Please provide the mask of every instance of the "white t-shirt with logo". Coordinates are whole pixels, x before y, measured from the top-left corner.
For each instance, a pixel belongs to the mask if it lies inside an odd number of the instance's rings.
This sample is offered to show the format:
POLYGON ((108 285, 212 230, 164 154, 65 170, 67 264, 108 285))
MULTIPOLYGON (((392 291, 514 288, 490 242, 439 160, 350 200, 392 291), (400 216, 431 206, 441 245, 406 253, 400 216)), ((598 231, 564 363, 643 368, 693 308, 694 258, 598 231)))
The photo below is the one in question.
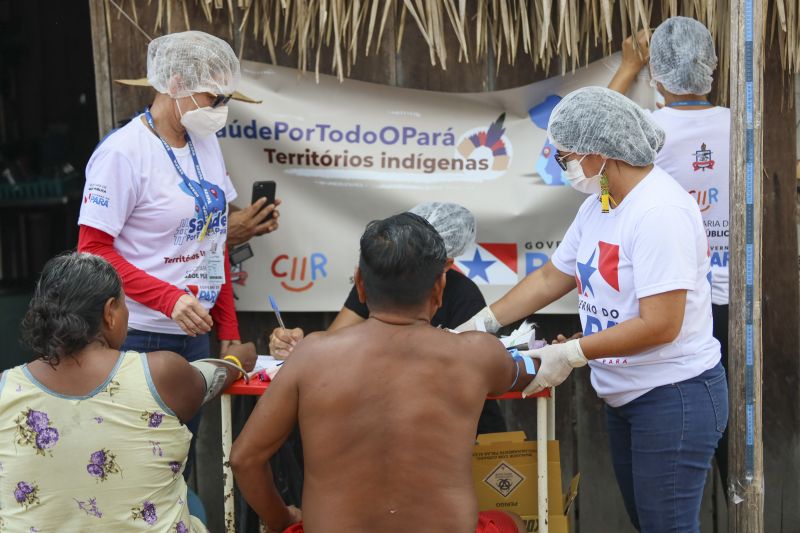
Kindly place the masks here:
POLYGON ((603 215, 597 195, 592 195, 585 201, 552 258, 553 266, 576 279, 579 296, 579 313, 586 336, 639 316, 639 299, 674 290, 687 289, 686 309, 680 333, 672 343, 660 345, 633 356, 613 355, 590 361, 592 384, 599 396, 614 407, 626 404, 656 387, 689 379, 715 366, 720 359, 720 344, 712 335, 708 245, 697 205, 667 173, 656 166, 615 209, 603 215))
POLYGON ((722 107, 694 110, 683 110, 666 107, 652 113, 652 117, 666 132, 665 144, 654 161, 684 187, 697 202, 701 211, 711 251, 712 283, 712 304, 727 305, 729 300, 729 170, 730 148, 730 109, 722 107))
MULTIPOLYGON (((227 174, 217 137, 212 135, 202 139, 192 139, 204 178, 203 184, 213 202, 208 210, 214 212, 204 239, 200 240, 204 222, 201 208, 177 172, 161 142, 137 116, 126 125, 110 135, 98 146, 87 165, 83 202, 78 224, 96 228, 115 237, 115 249, 129 262, 153 276, 193 295, 209 310, 213 307, 222 284, 208 279, 206 255, 215 250, 220 254, 224 250, 227 233, 227 205, 236 198, 236 192, 227 174)), ((130 328, 159 333, 183 334, 180 327, 162 313, 128 298, 130 328)), ((173 149, 181 167, 198 191, 202 190, 188 146, 173 149)))

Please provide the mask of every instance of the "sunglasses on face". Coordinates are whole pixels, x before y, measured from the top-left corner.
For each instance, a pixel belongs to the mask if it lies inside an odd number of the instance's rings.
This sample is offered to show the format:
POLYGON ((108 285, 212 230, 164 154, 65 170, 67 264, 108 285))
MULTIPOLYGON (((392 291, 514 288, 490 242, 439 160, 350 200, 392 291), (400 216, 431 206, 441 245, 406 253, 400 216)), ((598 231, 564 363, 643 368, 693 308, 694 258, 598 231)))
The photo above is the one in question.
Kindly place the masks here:
POLYGON ((554 159, 562 170, 567 170, 567 159, 570 154, 561 152, 557 150, 554 155, 554 159))
POLYGON ((217 94, 213 94, 213 99, 210 105, 211 108, 215 108, 221 105, 225 105, 229 102, 232 97, 232 95, 217 94))

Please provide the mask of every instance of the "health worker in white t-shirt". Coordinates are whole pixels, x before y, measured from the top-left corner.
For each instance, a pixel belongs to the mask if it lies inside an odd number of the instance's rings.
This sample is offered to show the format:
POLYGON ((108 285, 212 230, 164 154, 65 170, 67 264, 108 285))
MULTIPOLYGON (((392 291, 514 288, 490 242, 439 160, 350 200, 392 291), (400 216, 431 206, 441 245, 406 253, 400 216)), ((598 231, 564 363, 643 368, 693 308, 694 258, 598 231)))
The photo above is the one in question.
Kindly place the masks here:
MULTIPOLYGON (((215 132, 224 127, 227 117, 227 104, 240 79, 240 65, 235 53, 225 41, 203 32, 189 31, 157 37, 148 45, 147 74, 148 82, 158 93, 146 111, 106 137, 95 150, 87 166, 83 202, 80 213, 79 251, 92 253, 108 260, 120 274, 130 314, 128 335, 121 349, 147 352, 162 350, 176 352, 191 361, 210 356, 209 331, 215 326, 225 354, 230 343, 240 343, 227 254, 228 204, 236 198, 215 132)), ((196 417, 187 425, 194 434, 200 418, 196 417)))
MULTIPOLYGON (((712 290, 711 294, 714 337, 720 342, 723 366, 727 369, 729 278, 729 199, 730 109, 712 104, 709 100, 717 58, 712 35, 704 25, 695 19, 684 17, 673 17, 663 22, 653 33, 649 45, 641 31, 638 37, 641 54, 634 52, 630 37, 623 45, 623 61, 608 88, 625 94, 642 68, 649 62, 652 84, 664 98, 664 106, 652 112, 652 118, 666 131, 665 145, 654 162, 666 171, 697 201, 702 214, 711 254, 712 290)), ((723 483, 727 488, 727 433, 722 439, 715 455, 723 483)))
POLYGON ((574 188, 588 195, 551 260, 459 328, 492 331, 532 314, 577 288, 577 304, 585 336, 527 353, 541 360, 540 371, 525 393, 532 393, 562 383, 574 368, 590 364, 592 386, 605 402, 612 459, 621 493, 634 526, 642 532, 699 531, 699 511, 706 477, 715 448, 727 424, 727 386, 718 343, 712 336, 710 268, 708 246, 698 205, 667 172, 652 163, 664 143, 664 132, 640 107, 619 93, 600 87, 586 87, 568 94, 552 111, 547 131, 566 179, 574 188))

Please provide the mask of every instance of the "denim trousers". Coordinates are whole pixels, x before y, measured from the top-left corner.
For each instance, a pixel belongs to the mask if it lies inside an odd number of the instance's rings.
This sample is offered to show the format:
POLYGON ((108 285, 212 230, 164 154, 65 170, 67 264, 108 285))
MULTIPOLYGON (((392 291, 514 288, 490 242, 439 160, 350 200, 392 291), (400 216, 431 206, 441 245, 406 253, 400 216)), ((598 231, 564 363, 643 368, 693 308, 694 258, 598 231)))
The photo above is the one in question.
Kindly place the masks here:
POLYGON ((635 528, 644 533, 700 533, 699 514, 705 484, 715 450, 727 426, 728 414, 728 390, 725 370, 721 363, 698 376, 681 382, 658 387, 621 407, 606 406, 607 422, 613 466, 628 514, 635 528))
MULTIPOLYGON (((210 342, 208 334, 200 335, 196 337, 180 334, 168 334, 148 332, 134 329, 130 329, 121 349, 124 351, 131 350, 144 353, 162 350, 178 353, 191 362, 203 358, 210 357, 210 342)), ((188 478, 194 462, 197 433, 202 415, 202 409, 185 425, 193 433, 187 462, 183 477, 188 478)))

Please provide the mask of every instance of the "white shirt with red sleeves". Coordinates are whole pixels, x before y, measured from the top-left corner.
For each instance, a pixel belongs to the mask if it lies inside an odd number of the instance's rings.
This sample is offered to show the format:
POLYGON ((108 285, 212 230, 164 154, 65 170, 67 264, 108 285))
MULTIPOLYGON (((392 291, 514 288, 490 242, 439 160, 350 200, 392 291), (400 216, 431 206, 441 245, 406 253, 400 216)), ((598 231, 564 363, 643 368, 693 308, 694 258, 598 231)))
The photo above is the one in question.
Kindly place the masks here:
POLYGON ((720 344, 712 335, 710 268, 707 241, 697 203, 665 172, 656 166, 610 213, 602 213, 598 195, 592 195, 584 202, 551 260, 557 269, 577 279, 579 313, 586 336, 639 316, 639 299, 675 290, 687 290, 687 298, 681 331, 674 341, 648 349, 636 355, 610 355, 589 362, 593 387, 601 398, 614 407, 626 404, 656 387, 689 379, 715 366, 720 359, 720 344))
MULTIPOLYGON (((101 230, 115 238, 114 247, 124 259, 151 275, 195 296, 207 310, 213 308, 222 284, 208 280, 203 259, 215 245, 219 251, 224 250, 227 233, 227 204, 236 198, 236 192, 227 174, 218 140, 215 135, 200 139, 192 139, 204 178, 203 185, 212 200, 209 210, 214 211, 204 240, 200 238, 204 222, 199 204, 174 167, 162 143, 137 116, 125 126, 106 137, 93 153, 86 170, 86 181, 79 223, 101 230)), ((182 334, 180 327, 164 314, 128 298, 127 303, 130 311, 129 324, 131 328, 159 333, 182 334)), ((173 150, 183 171, 199 191, 200 184, 188 146, 173 150)))

